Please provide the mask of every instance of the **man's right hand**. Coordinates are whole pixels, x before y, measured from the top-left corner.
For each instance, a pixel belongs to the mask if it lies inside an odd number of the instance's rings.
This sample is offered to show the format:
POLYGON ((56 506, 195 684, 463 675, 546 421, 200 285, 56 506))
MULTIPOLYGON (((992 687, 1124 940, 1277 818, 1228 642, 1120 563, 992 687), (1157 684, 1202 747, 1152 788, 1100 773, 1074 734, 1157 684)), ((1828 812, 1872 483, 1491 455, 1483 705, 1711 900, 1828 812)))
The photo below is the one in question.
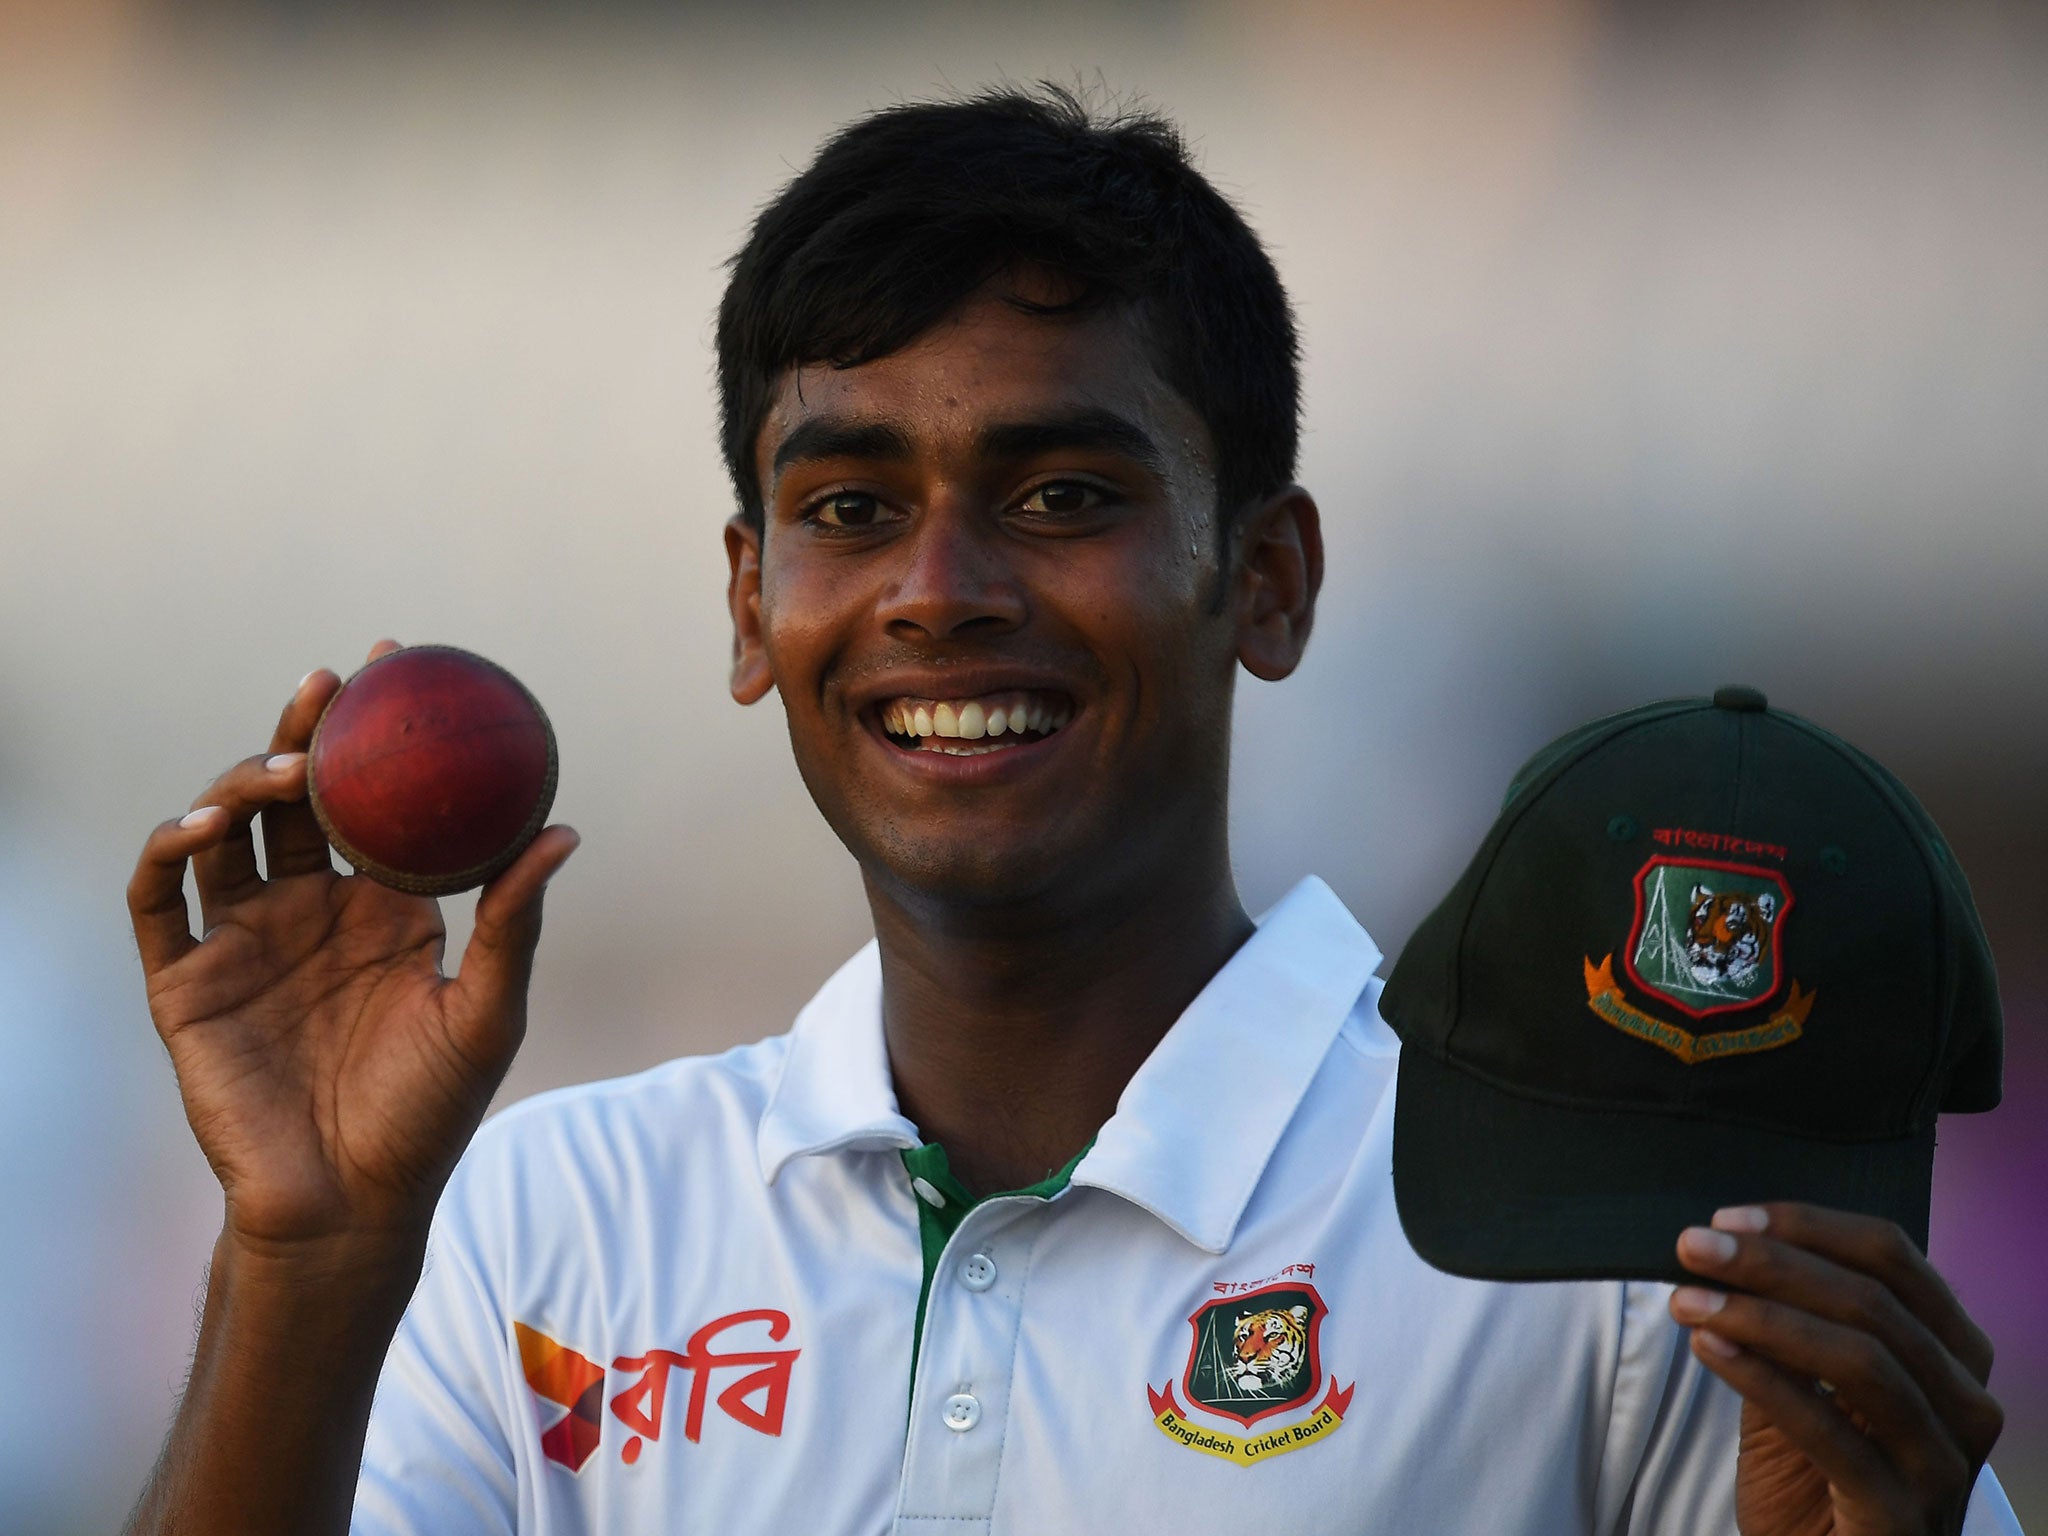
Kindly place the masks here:
POLYGON ((173 1061, 188 1119, 226 1194, 226 1224, 216 1245, 191 1375, 161 1458, 127 1527, 132 1536, 340 1536, 347 1528, 377 1376, 418 1274, 434 1204, 520 1044, 544 886, 578 844, 570 828, 550 827, 479 898, 473 935, 456 978, 440 973, 445 931, 436 902, 337 873, 306 796, 306 747, 340 679, 323 669, 303 679, 279 721, 268 752, 229 768, 182 818, 160 825, 147 841, 128 893, 152 1014, 173 1061), (194 937, 183 887, 188 861, 198 889, 202 937, 194 937), (262 817, 265 870, 259 873, 252 824, 262 817))
MULTIPOLYGON (((190 1124, 227 1196, 226 1244, 271 1256, 419 1243, 445 1180, 480 1121, 524 1034, 528 979, 540 931, 543 887, 578 845, 572 829, 551 826, 483 892, 458 976, 441 974, 445 930, 436 902, 333 871, 326 842, 307 800, 306 752, 315 725, 341 681, 324 669, 303 680, 279 720, 268 752, 230 767, 196 800, 193 812, 157 827, 146 843, 128 893, 154 1023, 170 1052, 190 1124), (203 938, 194 938, 184 890, 186 862, 194 869, 203 938), (259 874, 252 823, 261 815, 266 870, 259 874)), ((371 649, 371 660, 398 647, 388 640, 371 649)))

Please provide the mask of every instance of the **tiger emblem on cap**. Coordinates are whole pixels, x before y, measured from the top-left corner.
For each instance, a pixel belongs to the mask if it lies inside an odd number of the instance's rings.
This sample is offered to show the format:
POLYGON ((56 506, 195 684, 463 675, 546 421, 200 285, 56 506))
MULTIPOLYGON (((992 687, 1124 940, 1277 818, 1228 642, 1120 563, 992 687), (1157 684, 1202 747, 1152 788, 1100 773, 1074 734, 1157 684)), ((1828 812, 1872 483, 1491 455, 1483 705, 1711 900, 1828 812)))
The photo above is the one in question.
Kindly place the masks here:
POLYGON ((1298 1305, 1286 1308, 1272 1308, 1245 1315, 1236 1322, 1234 1333, 1234 1359, 1230 1371, 1231 1379, 1241 1391, 1259 1394, 1287 1389, 1307 1364, 1309 1308, 1298 1305))
POLYGON ((1751 980, 1765 960, 1779 902, 1772 892, 1716 891, 1705 885, 1692 887, 1685 948, 1693 978, 1702 985, 1742 986, 1751 980))

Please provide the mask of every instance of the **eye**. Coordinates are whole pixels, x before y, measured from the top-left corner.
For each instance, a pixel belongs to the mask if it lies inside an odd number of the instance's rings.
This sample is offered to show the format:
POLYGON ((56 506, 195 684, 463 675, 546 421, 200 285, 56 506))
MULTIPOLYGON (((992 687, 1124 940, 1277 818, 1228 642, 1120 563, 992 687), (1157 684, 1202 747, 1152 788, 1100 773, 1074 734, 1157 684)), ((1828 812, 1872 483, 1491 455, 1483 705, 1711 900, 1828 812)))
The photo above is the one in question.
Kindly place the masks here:
POLYGON ((1079 481, 1053 481, 1040 486, 1021 505, 1022 510, 1043 515, 1062 516, 1093 510, 1105 500, 1104 494, 1095 487, 1079 481))
POLYGON ((863 492, 846 491, 833 494, 814 504, 807 516, 826 527, 843 528, 863 528, 873 525, 882 515, 882 505, 875 496, 863 492))

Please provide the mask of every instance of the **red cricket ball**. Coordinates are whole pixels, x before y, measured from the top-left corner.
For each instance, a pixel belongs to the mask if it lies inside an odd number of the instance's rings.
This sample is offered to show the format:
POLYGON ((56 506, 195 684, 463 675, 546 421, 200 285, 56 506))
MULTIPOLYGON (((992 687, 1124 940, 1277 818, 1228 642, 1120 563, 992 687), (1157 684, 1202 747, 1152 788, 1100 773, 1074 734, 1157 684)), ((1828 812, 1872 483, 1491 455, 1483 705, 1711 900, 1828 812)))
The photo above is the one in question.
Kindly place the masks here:
POLYGON ((557 754, 552 729, 538 701, 509 672, 480 656, 452 647, 432 645, 403 648, 363 666, 330 700, 314 732, 309 751, 308 782, 312 808, 331 844, 358 871, 403 892, 440 896, 478 886, 506 868, 543 828, 557 785, 557 754))

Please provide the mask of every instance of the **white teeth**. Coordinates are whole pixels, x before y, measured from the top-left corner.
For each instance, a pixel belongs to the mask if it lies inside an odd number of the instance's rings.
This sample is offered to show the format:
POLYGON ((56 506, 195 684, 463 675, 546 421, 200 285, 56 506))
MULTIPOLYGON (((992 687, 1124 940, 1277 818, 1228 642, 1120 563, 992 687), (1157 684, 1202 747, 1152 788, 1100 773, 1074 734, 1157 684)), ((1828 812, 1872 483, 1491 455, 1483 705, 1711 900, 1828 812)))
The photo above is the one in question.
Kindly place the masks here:
POLYGON ((956 756, 1003 749, 1007 744, 994 741, 1007 733, 1020 736, 1029 731, 1048 734, 1066 724, 1074 712, 1070 701, 1022 692, 951 701, 896 700, 882 705, 878 717, 883 729, 893 736, 923 740, 929 750, 944 750, 956 756), (991 746, 941 746, 935 737, 948 742, 978 742, 989 738, 991 746))

